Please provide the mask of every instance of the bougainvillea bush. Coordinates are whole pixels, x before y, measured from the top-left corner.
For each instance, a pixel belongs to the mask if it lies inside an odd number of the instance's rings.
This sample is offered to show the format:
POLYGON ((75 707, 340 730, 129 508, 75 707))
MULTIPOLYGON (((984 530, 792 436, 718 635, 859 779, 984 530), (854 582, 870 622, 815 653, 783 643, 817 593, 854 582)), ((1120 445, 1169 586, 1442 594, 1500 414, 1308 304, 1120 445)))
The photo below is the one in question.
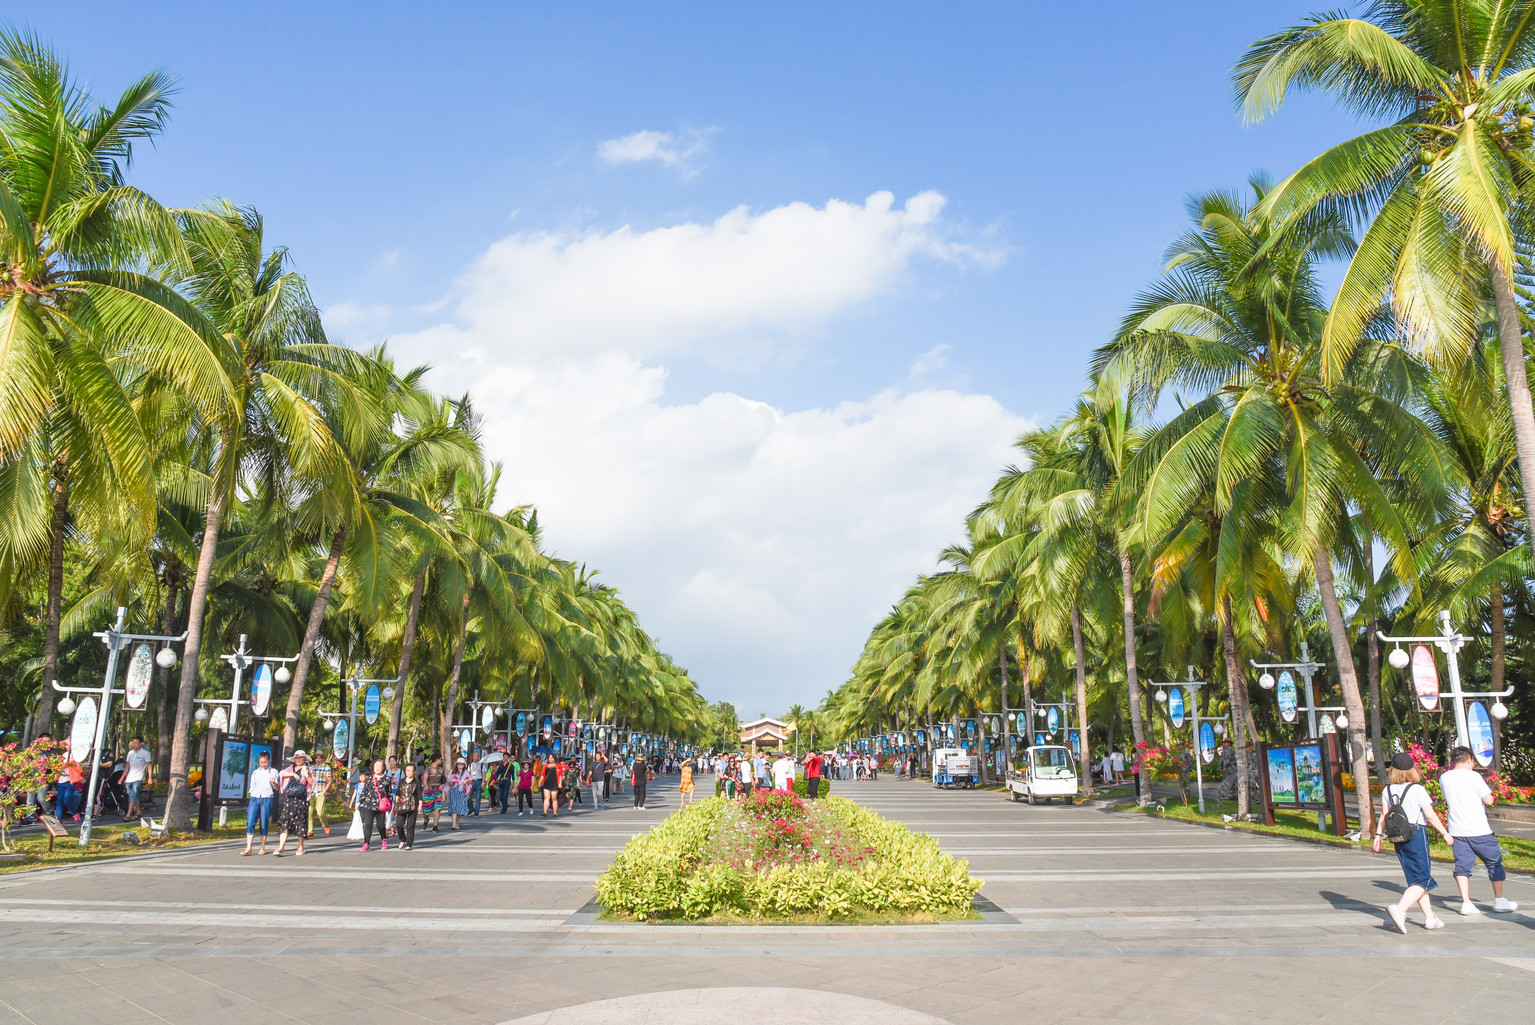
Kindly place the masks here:
POLYGON ((25 803, 28 794, 39 790, 58 777, 64 767, 64 759, 44 740, 25 747, 13 743, 0 747, 0 850, 9 851, 9 829, 18 805, 25 803))
POLYGON ((935 841, 840 797, 810 802, 784 791, 758 791, 748 798, 703 800, 676 813, 646 834, 629 841, 597 883, 598 898, 611 916, 642 919, 727 920, 844 919, 866 917, 909 919, 971 917, 972 898, 982 884, 970 876, 967 863, 946 855, 935 841))

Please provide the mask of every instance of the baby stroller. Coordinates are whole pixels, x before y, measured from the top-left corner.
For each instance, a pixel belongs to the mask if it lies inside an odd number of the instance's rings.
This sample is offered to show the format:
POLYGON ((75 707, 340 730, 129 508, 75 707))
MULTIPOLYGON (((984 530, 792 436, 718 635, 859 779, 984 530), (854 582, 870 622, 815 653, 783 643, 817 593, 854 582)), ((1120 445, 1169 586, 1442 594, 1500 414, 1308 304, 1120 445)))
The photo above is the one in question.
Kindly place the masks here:
POLYGON ((125 816, 128 804, 126 789, 122 782, 126 766, 115 763, 110 770, 103 766, 96 799, 96 806, 100 815, 110 810, 119 817, 125 816))

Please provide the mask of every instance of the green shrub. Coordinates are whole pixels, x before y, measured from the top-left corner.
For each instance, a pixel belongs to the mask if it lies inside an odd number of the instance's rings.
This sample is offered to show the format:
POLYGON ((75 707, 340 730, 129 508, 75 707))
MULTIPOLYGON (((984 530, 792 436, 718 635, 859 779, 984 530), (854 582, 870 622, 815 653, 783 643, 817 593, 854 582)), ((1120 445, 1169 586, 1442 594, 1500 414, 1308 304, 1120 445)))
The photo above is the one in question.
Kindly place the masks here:
POLYGON ((809 917, 839 919, 862 915, 905 916, 966 914, 981 883, 969 875, 968 863, 945 854, 935 840, 840 797, 828 799, 822 812, 869 853, 852 866, 825 860, 752 869, 706 860, 711 839, 725 814, 744 811, 721 798, 703 800, 670 816, 648 833, 630 840, 597 882, 598 899, 610 913, 628 917, 695 920, 723 916, 770 920, 809 917))

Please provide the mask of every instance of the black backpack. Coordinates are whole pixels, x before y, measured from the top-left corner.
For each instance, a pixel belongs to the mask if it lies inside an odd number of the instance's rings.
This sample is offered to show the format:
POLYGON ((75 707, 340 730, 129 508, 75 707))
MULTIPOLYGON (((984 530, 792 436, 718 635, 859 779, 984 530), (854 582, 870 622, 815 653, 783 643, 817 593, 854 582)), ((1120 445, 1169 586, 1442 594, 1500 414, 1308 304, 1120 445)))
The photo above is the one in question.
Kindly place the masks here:
POLYGON ((1401 805, 1407 793, 1415 784, 1404 785, 1396 799, 1391 799, 1388 787, 1388 805, 1382 820, 1382 833, 1385 838, 1394 843, 1407 843, 1413 838, 1417 827, 1411 824, 1401 805))

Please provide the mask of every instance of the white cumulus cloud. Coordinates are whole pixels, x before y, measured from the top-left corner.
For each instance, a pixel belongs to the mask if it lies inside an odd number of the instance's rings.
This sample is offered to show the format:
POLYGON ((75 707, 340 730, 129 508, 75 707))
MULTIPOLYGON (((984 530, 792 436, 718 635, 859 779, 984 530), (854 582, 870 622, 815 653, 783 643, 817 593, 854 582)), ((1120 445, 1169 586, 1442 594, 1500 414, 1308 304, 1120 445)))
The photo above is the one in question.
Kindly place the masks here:
POLYGON ((898 207, 887 192, 862 203, 792 204, 760 213, 736 210, 716 220, 644 231, 520 234, 498 242, 465 274, 453 321, 391 342, 402 358, 432 361, 440 389, 471 391, 482 414, 488 455, 503 462, 504 501, 536 504, 553 548, 601 569, 711 697, 737 701, 743 713, 778 712, 792 702, 812 703, 843 678, 869 627, 962 528, 963 518, 1010 456, 1011 441, 1029 425, 988 396, 932 382, 946 352, 940 347, 914 359, 911 376, 900 382, 871 382, 837 404, 792 410, 721 389, 689 403, 668 399, 666 361, 685 353, 702 356, 762 333, 785 342, 814 341, 838 315, 879 300, 931 259, 970 259, 942 225, 943 196, 923 192, 898 207))
POLYGON ((798 202, 756 213, 742 206, 709 223, 691 222, 645 231, 624 227, 609 231, 517 233, 493 244, 460 281, 459 322, 475 334, 488 327, 502 351, 565 353, 616 350, 652 357, 755 335, 777 338, 824 326, 832 316, 897 286, 919 259, 993 262, 995 253, 951 240, 940 218, 946 200, 937 192, 921 192, 897 207, 890 192, 877 192, 861 204, 833 200, 820 207, 798 202))

